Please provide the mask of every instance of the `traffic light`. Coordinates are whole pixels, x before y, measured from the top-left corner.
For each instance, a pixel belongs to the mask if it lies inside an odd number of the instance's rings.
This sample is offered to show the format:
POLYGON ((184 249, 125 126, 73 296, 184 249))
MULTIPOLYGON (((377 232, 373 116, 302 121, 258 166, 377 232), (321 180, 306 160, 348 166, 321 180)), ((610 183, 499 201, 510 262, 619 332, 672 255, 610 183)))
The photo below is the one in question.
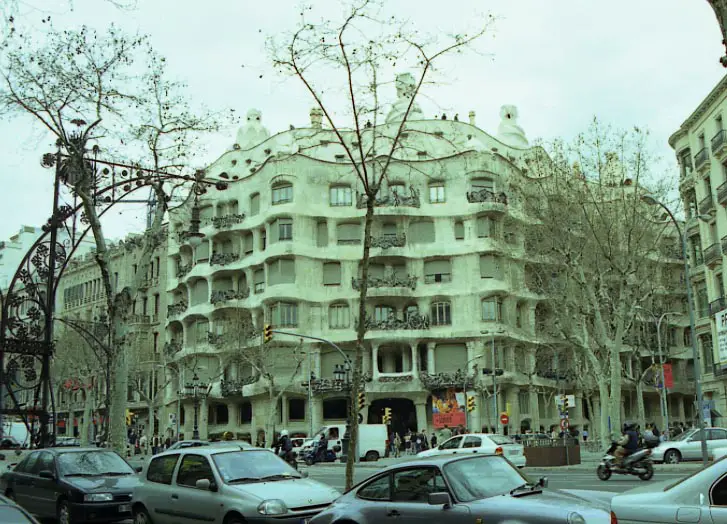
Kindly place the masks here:
POLYGON ((271 341, 273 337, 273 333, 272 326, 269 324, 265 324, 264 327, 263 333, 263 337, 264 343, 267 343, 271 341))
POLYGON ((358 409, 359 411, 363 409, 365 406, 365 393, 362 392, 358 394, 358 409))
POLYGON ((133 415, 131 411, 127 409, 126 412, 125 416, 126 420, 126 425, 129 426, 132 424, 132 419, 133 415))
POLYGON ((468 396, 467 399, 467 408, 468 412, 471 412, 475 410, 476 404, 475 397, 473 396, 468 396))
POLYGON ((569 405, 568 396, 566 395, 562 395, 563 406, 563 410, 565 411, 569 409, 570 406, 569 405))
POLYGON ((391 422, 391 408, 386 407, 385 409, 384 407, 383 423, 386 424, 390 424, 391 422))

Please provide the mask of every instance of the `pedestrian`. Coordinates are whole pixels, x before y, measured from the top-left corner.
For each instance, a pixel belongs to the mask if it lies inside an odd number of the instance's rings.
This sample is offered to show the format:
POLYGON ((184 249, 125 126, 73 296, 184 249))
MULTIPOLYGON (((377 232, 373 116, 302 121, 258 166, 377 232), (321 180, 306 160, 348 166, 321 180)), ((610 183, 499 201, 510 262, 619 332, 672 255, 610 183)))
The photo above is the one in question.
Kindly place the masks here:
POLYGON ((587 429, 585 427, 582 433, 583 437, 583 441, 586 442, 587 442, 589 434, 587 429))
POLYGON ((437 447, 437 435, 433 432, 430 439, 431 449, 433 449, 437 447))
POLYGON ((445 424, 443 428, 440 432, 440 436, 442 441, 445 441, 452 437, 452 432, 450 428, 445 424))
POLYGON ((395 433, 394 438, 394 457, 399 459, 402 442, 399 433, 395 433))

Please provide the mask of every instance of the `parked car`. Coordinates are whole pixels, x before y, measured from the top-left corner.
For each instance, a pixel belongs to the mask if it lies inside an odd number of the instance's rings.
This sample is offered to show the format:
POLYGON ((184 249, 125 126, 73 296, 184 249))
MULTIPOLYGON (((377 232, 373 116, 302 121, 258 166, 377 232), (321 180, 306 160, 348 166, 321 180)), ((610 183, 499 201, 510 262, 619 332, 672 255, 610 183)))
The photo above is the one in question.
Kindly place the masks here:
POLYGON ((80 439, 73 437, 57 437, 55 443, 53 447, 75 447, 80 446, 80 439))
POLYGON ((720 523, 727 522, 727 459, 721 459, 711 465, 677 481, 673 479, 654 482, 613 496, 611 500, 611 508, 619 522, 660 523, 695 522, 705 522, 720 523))
POLYGON ((459 435, 450 438, 437 447, 418 453, 417 457, 423 458, 432 457, 445 454, 487 454, 502 455, 518 467, 526 467, 526 457, 524 453, 524 446, 503 435, 478 433, 476 434, 459 435))
POLYGON ((469 522, 500 523, 504 522, 581 524, 612 524, 608 503, 593 502, 587 498, 547 488, 547 479, 543 478, 536 482, 531 481, 501 455, 453 455, 449 454, 397 464, 380 471, 342 496, 316 517, 309 524, 324 524, 345 523, 370 524, 392 521, 404 523, 414 522, 443 524, 469 522))
POLYGON ((200 440, 184 440, 176 443, 169 447, 166 451, 170 451, 195 447, 216 446, 222 445, 227 446, 233 445, 238 446, 242 449, 256 448, 253 445, 245 441, 219 441, 215 442, 200 440))
MULTIPOLYGON (((655 462, 662 462, 672 464, 676 464, 682 461, 697 460, 702 460, 701 443, 701 434, 699 429, 693 429, 683 433, 671 440, 663 442, 652 449, 652 460, 655 462)), ((721 428, 704 428, 707 446, 710 456, 719 448, 727 447, 727 429, 721 428)))
POLYGON ((306 522, 335 500, 341 494, 329 486, 307 478, 270 451, 263 449, 241 449, 237 446, 202 446, 168 451, 153 457, 141 477, 141 483, 134 491, 132 505, 135 524, 175 524, 198 521, 213 524, 240 524, 244 522, 288 522, 297 524, 306 522))
POLYGON ((56 518, 60 524, 91 522, 113 522, 126 519, 131 515, 131 494, 138 481, 136 471, 122 458, 113 451, 95 448, 47 448, 30 452, 14 469, 4 472, 0 478, 0 487, 5 496, 13 499, 22 507, 41 518, 56 518))
POLYGON ((40 524, 31 514, 10 499, 0 496, 0 521, 4 524, 40 524))

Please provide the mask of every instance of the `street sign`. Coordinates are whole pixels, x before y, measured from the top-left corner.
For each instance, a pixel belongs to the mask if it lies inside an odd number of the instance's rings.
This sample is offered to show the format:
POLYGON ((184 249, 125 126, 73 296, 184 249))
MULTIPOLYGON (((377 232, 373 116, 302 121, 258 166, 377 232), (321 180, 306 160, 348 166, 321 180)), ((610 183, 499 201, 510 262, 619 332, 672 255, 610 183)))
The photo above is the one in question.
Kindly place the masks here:
POLYGON ((500 416, 500 423, 503 425, 508 425, 509 423, 509 417, 507 413, 503 412, 500 416))
POLYGON ((563 419, 562 419, 560 423, 560 427, 562 431, 566 431, 568 429, 569 425, 569 419, 565 418, 563 419))

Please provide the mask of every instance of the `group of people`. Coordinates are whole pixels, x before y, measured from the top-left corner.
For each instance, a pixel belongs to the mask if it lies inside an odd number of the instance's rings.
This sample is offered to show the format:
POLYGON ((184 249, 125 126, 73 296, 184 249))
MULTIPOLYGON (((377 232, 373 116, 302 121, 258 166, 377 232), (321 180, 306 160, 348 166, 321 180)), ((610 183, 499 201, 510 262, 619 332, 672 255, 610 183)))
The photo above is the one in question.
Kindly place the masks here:
POLYGON ((470 432, 462 425, 450 429, 446 424, 440 431, 428 434, 426 428, 417 432, 409 429, 402 435, 395 431, 391 432, 389 438, 389 452, 390 456, 399 458, 402 455, 415 455, 422 451, 437 447, 438 444, 445 441, 453 436, 466 434, 470 432))

